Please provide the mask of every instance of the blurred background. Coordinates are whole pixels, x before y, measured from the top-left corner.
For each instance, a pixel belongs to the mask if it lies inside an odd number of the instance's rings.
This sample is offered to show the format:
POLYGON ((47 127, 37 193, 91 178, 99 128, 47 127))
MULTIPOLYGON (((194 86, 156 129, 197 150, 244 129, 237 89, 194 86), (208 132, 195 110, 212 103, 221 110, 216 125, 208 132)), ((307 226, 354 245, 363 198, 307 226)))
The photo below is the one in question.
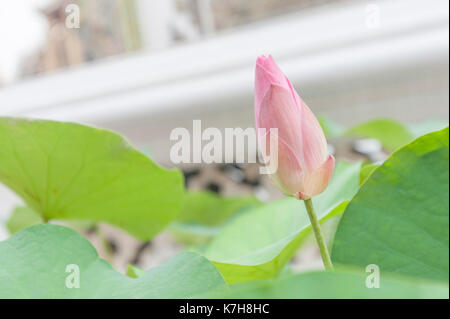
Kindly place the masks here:
MULTIPOLYGON (((253 75, 256 56, 263 54, 272 55, 311 109, 332 127, 338 124, 347 127, 375 118, 392 118, 407 126, 448 122, 449 30, 449 3, 445 0, 377 0, 369 1, 347 0, 30 0, 2 0, 0 4, 0 116, 17 116, 79 122, 116 130, 162 165, 170 167, 169 152, 172 142, 168 139, 172 129, 178 127, 192 128, 192 120, 201 118, 203 127, 253 127, 253 75)), ((226 196, 251 194, 264 201, 280 197, 279 193, 259 176, 255 166, 230 165, 182 166, 189 189, 205 189, 226 196)), ((384 150, 371 140, 359 148, 352 141, 341 138, 331 141, 339 159, 365 157, 373 161, 382 159, 384 150)), ((21 201, 0 185, 0 219, 7 220, 12 207, 21 201)), ((182 249, 163 236, 160 254, 173 255, 170 249, 182 249)), ((0 240, 8 236, 7 229, 0 228, 0 240)), ((132 257, 124 257, 127 261, 118 262, 120 269, 132 257)), ((159 263, 159 259, 150 259, 150 263, 159 263)), ((148 247, 141 243, 133 246, 148 247)))

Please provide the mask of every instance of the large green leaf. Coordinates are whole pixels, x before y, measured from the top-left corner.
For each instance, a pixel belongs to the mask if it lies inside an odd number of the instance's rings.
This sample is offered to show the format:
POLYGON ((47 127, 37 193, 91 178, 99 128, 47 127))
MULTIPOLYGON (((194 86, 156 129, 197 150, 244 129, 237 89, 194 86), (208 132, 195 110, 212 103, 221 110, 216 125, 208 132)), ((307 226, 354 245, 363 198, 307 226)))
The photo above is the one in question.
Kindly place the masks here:
POLYGON ((228 219, 236 214, 253 207, 260 206, 263 204, 254 197, 222 197, 214 193, 205 191, 199 192, 189 192, 185 194, 182 211, 176 218, 170 229, 177 239, 185 243, 192 244, 198 244, 207 242, 220 231, 221 227, 228 219))
POLYGON ((369 264, 377 264, 383 271, 440 280, 448 280, 449 274, 449 134, 447 129, 421 137, 395 153, 381 166, 374 171, 348 206, 338 228, 335 238, 332 258, 335 263, 356 265, 364 267, 369 264))
POLYGON ((109 131, 71 123, 5 118, 0 118, 0 180, 23 198, 25 202, 45 219, 83 219, 107 222, 122 228, 142 239, 149 239, 167 225, 181 209, 183 190, 182 175, 177 171, 168 171, 158 166, 147 157, 131 147, 121 136, 109 131))
POLYGON ((73 230, 62 226, 43 224, 28 228, 17 233, 10 238, 0 243, 0 298, 191 298, 211 290, 224 288, 225 283, 216 269, 208 260, 201 256, 193 253, 181 253, 165 263, 141 275, 137 278, 131 278, 117 272, 105 261, 99 258, 97 253, 90 243, 82 236, 73 230), (79 288, 67 288, 67 282, 73 285, 76 281, 76 270, 70 265, 77 265, 79 272, 79 288))
POLYGON ((369 138, 375 138, 379 140, 385 148, 392 151, 398 148, 407 144, 412 141, 414 137, 407 127, 400 123, 396 121, 388 119, 377 119, 356 126, 350 129, 345 133, 348 135, 356 135, 369 138))
POLYGON ((390 276, 384 277, 380 277, 380 284, 379 288, 367 288, 366 283, 367 276, 356 274, 349 272, 311 272, 286 277, 273 280, 265 280, 260 282, 241 284, 233 286, 229 288, 224 288, 224 291, 206 295, 206 297, 220 298, 247 299, 273 299, 277 298, 290 299, 300 299, 304 298, 313 299, 355 299, 396 298, 449 298, 449 288, 447 284, 435 282, 412 280, 409 278, 398 278, 390 276))
POLYGON ((360 185, 364 184, 371 175, 371 174, 381 165, 377 163, 368 163, 370 164, 366 164, 361 167, 360 176, 360 185))
MULTIPOLYGON (((302 202, 292 198, 286 198, 252 210, 230 222, 218 236, 214 238, 205 252, 205 256, 215 264, 228 283, 235 283, 263 279, 276 276, 293 255, 309 232, 311 227, 306 210, 302 202)), ((332 216, 342 213, 346 205, 346 201, 352 198, 358 189, 360 164, 356 163, 352 164, 340 163, 337 167, 331 183, 326 191, 313 199, 319 218, 323 220, 332 216)))

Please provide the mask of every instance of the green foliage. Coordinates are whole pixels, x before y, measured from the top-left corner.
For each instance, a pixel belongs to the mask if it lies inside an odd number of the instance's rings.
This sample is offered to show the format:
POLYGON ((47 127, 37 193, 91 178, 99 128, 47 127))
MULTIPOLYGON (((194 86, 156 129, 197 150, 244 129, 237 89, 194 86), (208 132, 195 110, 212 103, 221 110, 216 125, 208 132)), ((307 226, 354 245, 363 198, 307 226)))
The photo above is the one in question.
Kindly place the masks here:
POLYGON ((145 274, 146 273, 145 270, 139 268, 139 267, 129 264, 127 266, 126 275, 131 278, 137 278, 145 274))
POLYGON ((231 217, 250 208, 260 206, 263 204, 254 197, 222 197, 214 193, 207 191, 201 191, 197 192, 187 192, 184 197, 183 207, 181 212, 175 220, 170 229, 177 239, 182 242, 188 244, 201 244, 205 243, 220 232, 221 227, 231 217))
POLYGON ((379 140, 386 149, 392 151, 408 143, 413 140, 414 136, 410 132, 407 127, 398 122, 388 119, 375 119, 377 120, 370 121, 357 126, 350 129, 346 132, 346 135, 355 135, 368 138, 375 138, 379 140))
POLYGON ((181 172, 164 170, 147 157, 131 147, 121 136, 109 131, 71 123, 7 118, 0 118, 0 181, 17 193, 30 207, 41 215, 44 220, 53 219, 83 219, 107 222, 119 227, 144 240, 149 239, 165 227, 179 212, 181 208, 183 191, 183 182, 181 172))
POLYGON ((192 298, 200 294, 223 288, 225 284, 222 278, 212 264, 202 256, 192 253, 181 253, 165 263, 141 275, 137 278, 131 278, 118 273, 105 261, 99 258, 94 248, 85 238, 76 232, 66 227, 53 225, 37 225, 20 231, 0 244, 0 298, 192 298), (68 265, 76 265, 79 270, 79 288, 67 288, 76 283, 75 271, 68 265))
POLYGON ((385 299, 410 298, 414 299, 419 298, 443 298, 447 299, 449 296, 449 288, 447 284, 437 282, 421 281, 408 278, 398 278, 390 276, 381 276, 380 287, 371 289, 366 287, 366 280, 368 276, 349 272, 311 272, 309 273, 299 274, 278 279, 236 285, 217 293, 209 295, 210 297, 219 298, 248 299, 272 299, 276 298, 291 299, 377 299, 381 298, 385 299))
POLYGON ((41 216, 31 209, 27 207, 16 207, 13 211, 6 225, 9 232, 13 234, 21 230, 34 225, 39 224, 43 222, 41 216))
POLYGON ((448 121, 444 120, 428 120, 422 122, 411 124, 408 127, 413 136, 416 138, 434 131, 441 130, 448 126, 449 125, 448 121))
POLYGON ((78 124, 5 118, 0 118, 0 181, 17 193, 28 206, 16 208, 7 222, 7 229, 14 235, 0 244, 0 298, 186 298, 209 297, 234 298, 448 298, 449 260, 449 134, 447 129, 412 139, 442 125, 440 121, 407 127, 393 120, 379 119, 346 129, 326 118, 320 119, 328 138, 350 135, 377 138, 387 150, 398 150, 382 164, 339 163, 327 191, 312 199, 320 221, 344 214, 334 237, 332 256, 337 271, 295 274, 288 268, 288 262, 311 232, 311 225, 303 203, 291 197, 264 204, 252 197, 222 197, 210 192, 184 192, 182 174, 161 168, 115 133, 78 124), (141 239, 148 240, 170 224, 170 231, 183 243, 203 245, 193 247, 148 272, 129 264, 125 276, 117 272, 105 261, 100 258, 91 244, 77 232, 67 227, 45 224, 49 220, 59 220, 74 227, 91 228, 98 222, 106 222, 119 227, 141 239), (367 289, 365 267, 370 264, 379 265, 381 279, 379 289, 367 289), (76 265, 80 272, 80 288, 67 288, 75 275, 69 265, 76 265))
POLYGON ((382 271, 438 280, 448 280, 449 273, 449 136, 448 128, 421 137, 393 154, 388 160, 373 173, 348 206, 340 223, 335 237, 332 258, 335 263, 353 265, 364 267, 369 264, 377 264, 382 271))
POLYGON ((343 135, 345 131, 345 128, 328 117, 324 116, 319 116, 318 120, 326 137, 329 138, 333 138, 338 137, 343 135))
POLYGON ((419 123, 415 123, 407 126, 397 121, 390 119, 386 119, 380 118, 365 122, 347 129, 338 123, 327 117, 322 116, 318 119, 327 138, 336 138, 344 136, 354 136, 378 139, 386 150, 391 151, 395 150, 411 142, 413 139, 431 132, 445 128, 448 124, 448 121, 440 120, 430 120, 419 123))
POLYGON ((253 197, 222 197, 213 192, 205 191, 200 191, 196 192, 188 192, 185 196, 181 213, 177 217, 174 221, 181 223, 195 223, 212 226, 221 224, 238 211, 248 208, 262 205, 262 203, 253 197))
POLYGON ((360 176, 360 185, 364 184, 371 175, 380 165, 378 164, 372 163, 368 163, 370 164, 366 164, 361 167, 360 176))
MULTIPOLYGON (((231 221, 217 237, 215 237, 205 252, 205 256, 214 263, 228 283, 234 283, 258 280, 277 276, 280 271, 293 255, 309 232, 311 227, 306 210, 302 202, 293 198, 286 198, 255 209, 231 221)), ((352 198, 358 188, 360 163, 353 164, 341 163, 337 167, 331 183, 326 191, 313 199, 319 218, 323 220, 342 213, 346 205, 346 201, 352 198)))

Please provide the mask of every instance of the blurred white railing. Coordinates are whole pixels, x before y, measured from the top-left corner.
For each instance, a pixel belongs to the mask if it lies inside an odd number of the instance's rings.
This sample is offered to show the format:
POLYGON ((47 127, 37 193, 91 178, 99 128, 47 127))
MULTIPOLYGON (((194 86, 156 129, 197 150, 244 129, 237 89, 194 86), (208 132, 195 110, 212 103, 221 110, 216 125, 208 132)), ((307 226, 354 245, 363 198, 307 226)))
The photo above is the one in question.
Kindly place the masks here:
POLYGON ((188 111, 192 107, 200 108, 231 107, 238 105, 240 99, 249 99, 252 93, 253 69, 256 55, 271 53, 293 81, 309 96, 326 95, 327 91, 357 86, 369 77, 375 81, 380 81, 379 76, 407 76, 421 68, 442 68, 448 65, 448 2, 441 0, 430 1, 408 0, 397 1, 351 2, 345 4, 324 6, 251 25, 230 33, 160 51, 113 58, 40 77, 0 89, 0 115, 17 115, 92 123, 108 122, 161 112, 167 113, 188 111), (374 3, 379 9, 379 26, 373 25, 371 18, 374 3), (235 97, 236 103, 219 104, 223 97, 235 97))

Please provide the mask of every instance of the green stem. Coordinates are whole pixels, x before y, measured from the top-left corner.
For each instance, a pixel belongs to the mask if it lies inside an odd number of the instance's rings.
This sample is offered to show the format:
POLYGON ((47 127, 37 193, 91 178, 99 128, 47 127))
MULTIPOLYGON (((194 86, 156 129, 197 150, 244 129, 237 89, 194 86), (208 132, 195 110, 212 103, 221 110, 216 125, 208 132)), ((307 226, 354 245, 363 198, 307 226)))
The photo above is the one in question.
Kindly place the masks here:
POLYGON ((321 256, 326 270, 331 271, 334 269, 331 260, 325 241, 318 219, 313 207, 312 200, 308 199, 304 201, 304 205, 305 204, 314 233, 316 240, 318 244, 321 256))

